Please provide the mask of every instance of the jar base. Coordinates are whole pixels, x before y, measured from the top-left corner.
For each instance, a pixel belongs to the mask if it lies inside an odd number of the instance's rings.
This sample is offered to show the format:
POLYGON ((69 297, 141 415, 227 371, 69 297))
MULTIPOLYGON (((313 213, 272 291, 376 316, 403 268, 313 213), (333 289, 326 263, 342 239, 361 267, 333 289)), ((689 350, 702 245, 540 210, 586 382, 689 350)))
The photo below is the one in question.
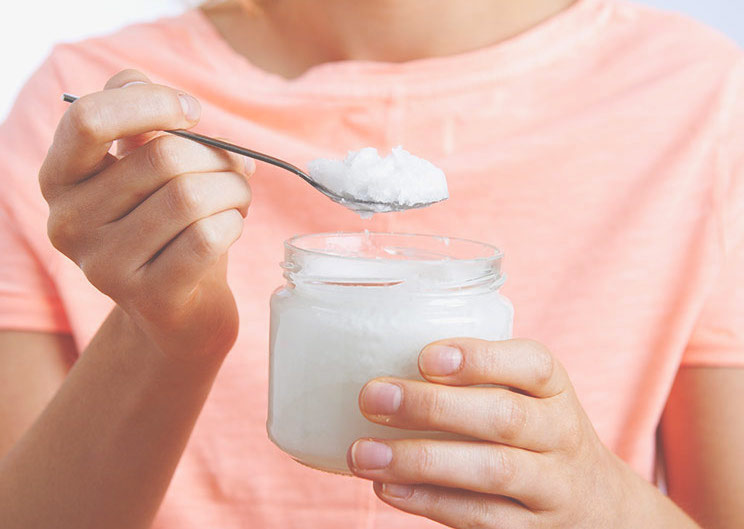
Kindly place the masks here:
POLYGON ((333 470, 326 468, 313 465, 296 458, 292 457, 293 460, 303 466, 308 468, 326 473, 340 476, 349 477, 353 477, 353 474, 349 471, 342 471, 334 469, 333 470))
POLYGON ((283 452, 291 457, 295 461, 305 467, 331 474, 352 477, 353 475, 347 466, 347 468, 342 469, 314 464, 306 460, 301 459, 297 452, 290 449, 277 440, 277 439, 273 434, 270 424, 267 424, 267 434, 270 441, 283 452))

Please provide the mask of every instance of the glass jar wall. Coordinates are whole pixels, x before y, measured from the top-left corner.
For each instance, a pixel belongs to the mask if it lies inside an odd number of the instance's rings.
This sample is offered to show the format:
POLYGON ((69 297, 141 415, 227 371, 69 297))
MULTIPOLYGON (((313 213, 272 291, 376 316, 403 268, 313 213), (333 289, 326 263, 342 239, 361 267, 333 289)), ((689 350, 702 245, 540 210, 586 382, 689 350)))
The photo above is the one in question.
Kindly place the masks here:
POLYGON ((269 411, 267 429, 273 442, 301 463, 330 472, 349 473, 345 453, 352 442, 361 437, 392 438, 415 438, 426 434, 377 425, 365 420, 358 408, 358 394, 366 382, 381 375, 421 379, 417 366, 418 353, 428 343, 445 338, 465 336, 493 340, 510 339, 513 319, 512 304, 498 292, 505 278, 501 271, 502 253, 493 246, 466 240, 431 236, 364 232, 319 234, 296 237, 285 242, 285 285, 276 290, 271 300, 271 346, 269 411))

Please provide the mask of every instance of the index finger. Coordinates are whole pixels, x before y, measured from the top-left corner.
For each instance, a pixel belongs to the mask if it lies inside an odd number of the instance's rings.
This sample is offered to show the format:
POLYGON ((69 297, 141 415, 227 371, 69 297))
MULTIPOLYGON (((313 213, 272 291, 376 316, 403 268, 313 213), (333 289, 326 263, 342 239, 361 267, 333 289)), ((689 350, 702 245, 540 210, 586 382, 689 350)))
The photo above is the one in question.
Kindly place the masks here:
POLYGON ((567 374, 562 366, 547 348, 535 341, 518 339, 502 341, 490 341, 468 338, 458 338, 434 342, 423 349, 419 357, 419 370, 426 379, 442 384, 459 386, 485 384, 490 384, 506 386, 539 398, 547 398, 555 396, 571 387, 567 374))
POLYGON ((113 142, 118 139, 154 131, 188 128, 196 124, 200 115, 200 105, 192 96, 165 86, 153 84, 138 84, 124 88, 110 89, 84 96, 70 106, 57 127, 53 143, 41 172, 42 184, 55 185, 68 185, 87 178, 105 158, 113 142))
MULTIPOLYGON (((133 69, 127 69, 121 71, 109 79, 105 85, 103 90, 110 90, 118 88, 123 88, 138 84, 151 84, 152 82, 143 72, 133 69)), ((153 131, 131 137, 121 138, 116 141, 116 157, 121 158, 131 153, 155 137, 161 134, 159 131, 153 131)))

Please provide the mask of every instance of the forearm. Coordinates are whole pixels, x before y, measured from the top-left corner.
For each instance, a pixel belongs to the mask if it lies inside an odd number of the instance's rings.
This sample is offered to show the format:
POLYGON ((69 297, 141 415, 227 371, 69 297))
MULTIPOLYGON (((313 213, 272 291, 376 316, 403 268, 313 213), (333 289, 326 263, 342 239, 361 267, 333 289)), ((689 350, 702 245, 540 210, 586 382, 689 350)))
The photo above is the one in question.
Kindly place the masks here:
POLYGON ((613 456, 619 468, 619 473, 626 478, 620 482, 625 484, 624 491, 620 493, 626 508, 624 511, 626 516, 620 527, 645 527, 657 529, 702 529, 682 509, 656 487, 637 474, 626 464, 617 457, 613 456))
POLYGON ((655 518, 658 524, 657 527, 661 528, 678 529, 703 529, 694 521, 677 505, 670 499, 657 490, 656 492, 657 496, 655 503, 656 507, 655 511, 657 514, 655 518))
POLYGON ((0 526, 6 529, 43 527, 129 529, 148 527, 162 499, 219 366, 220 358, 197 365, 175 362, 161 354, 121 310, 115 309, 76 364, 57 394, 33 426, 0 463, 0 526))
POLYGON ((744 459, 741 448, 744 444, 744 416, 739 405, 744 388, 744 368, 686 366, 679 369, 664 412, 661 431, 669 495, 706 529, 741 529, 744 525, 744 507, 741 500, 744 493, 744 459))

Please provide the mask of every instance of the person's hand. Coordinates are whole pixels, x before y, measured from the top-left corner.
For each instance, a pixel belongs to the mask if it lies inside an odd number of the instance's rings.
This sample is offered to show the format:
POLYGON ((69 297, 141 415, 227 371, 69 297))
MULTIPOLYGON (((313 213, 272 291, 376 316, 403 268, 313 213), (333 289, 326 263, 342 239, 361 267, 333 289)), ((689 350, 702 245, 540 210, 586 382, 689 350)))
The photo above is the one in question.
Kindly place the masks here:
POLYGON ((357 440, 346 455, 353 474, 374 481, 374 491, 384 502, 404 511, 421 515, 455 528, 512 529, 537 528, 571 529, 584 528, 642 527, 624 518, 639 506, 637 490, 647 485, 602 444, 576 396, 565 370, 547 349, 534 341, 520 340, 493 342, 471 339, 451 339, 426 346, 419 357, 419 370, 428 382, 389 378, 374 379, 363 388, 359 397, 360 409, 368 420, 389 426, 426 431, 443 431, 468 436, 469 440, 357 440), (498 385, 504 387, 467 387, 477 385, 498 385))
POLYGON ((49 205, 48 234, 53 245, 78 265, 94 286, 113 300, 168 355, 220 356, 228 351, 236 338, 238 325, 235 303, 226 281, 226 257, 228 248, 239 238, 251 196, 247 180, 254 166, 240 157, 157 131, 191 128, 200 120, 200 105, 193 97, 165 86, 153 84, 139 71, 126 70, 111 78, 104 91, 82 97, 70 106, 59 124, 52 145, 39 174, 42 193, 49 205), (113 143, 118 140, 118 156, 108 153, 113 143))

